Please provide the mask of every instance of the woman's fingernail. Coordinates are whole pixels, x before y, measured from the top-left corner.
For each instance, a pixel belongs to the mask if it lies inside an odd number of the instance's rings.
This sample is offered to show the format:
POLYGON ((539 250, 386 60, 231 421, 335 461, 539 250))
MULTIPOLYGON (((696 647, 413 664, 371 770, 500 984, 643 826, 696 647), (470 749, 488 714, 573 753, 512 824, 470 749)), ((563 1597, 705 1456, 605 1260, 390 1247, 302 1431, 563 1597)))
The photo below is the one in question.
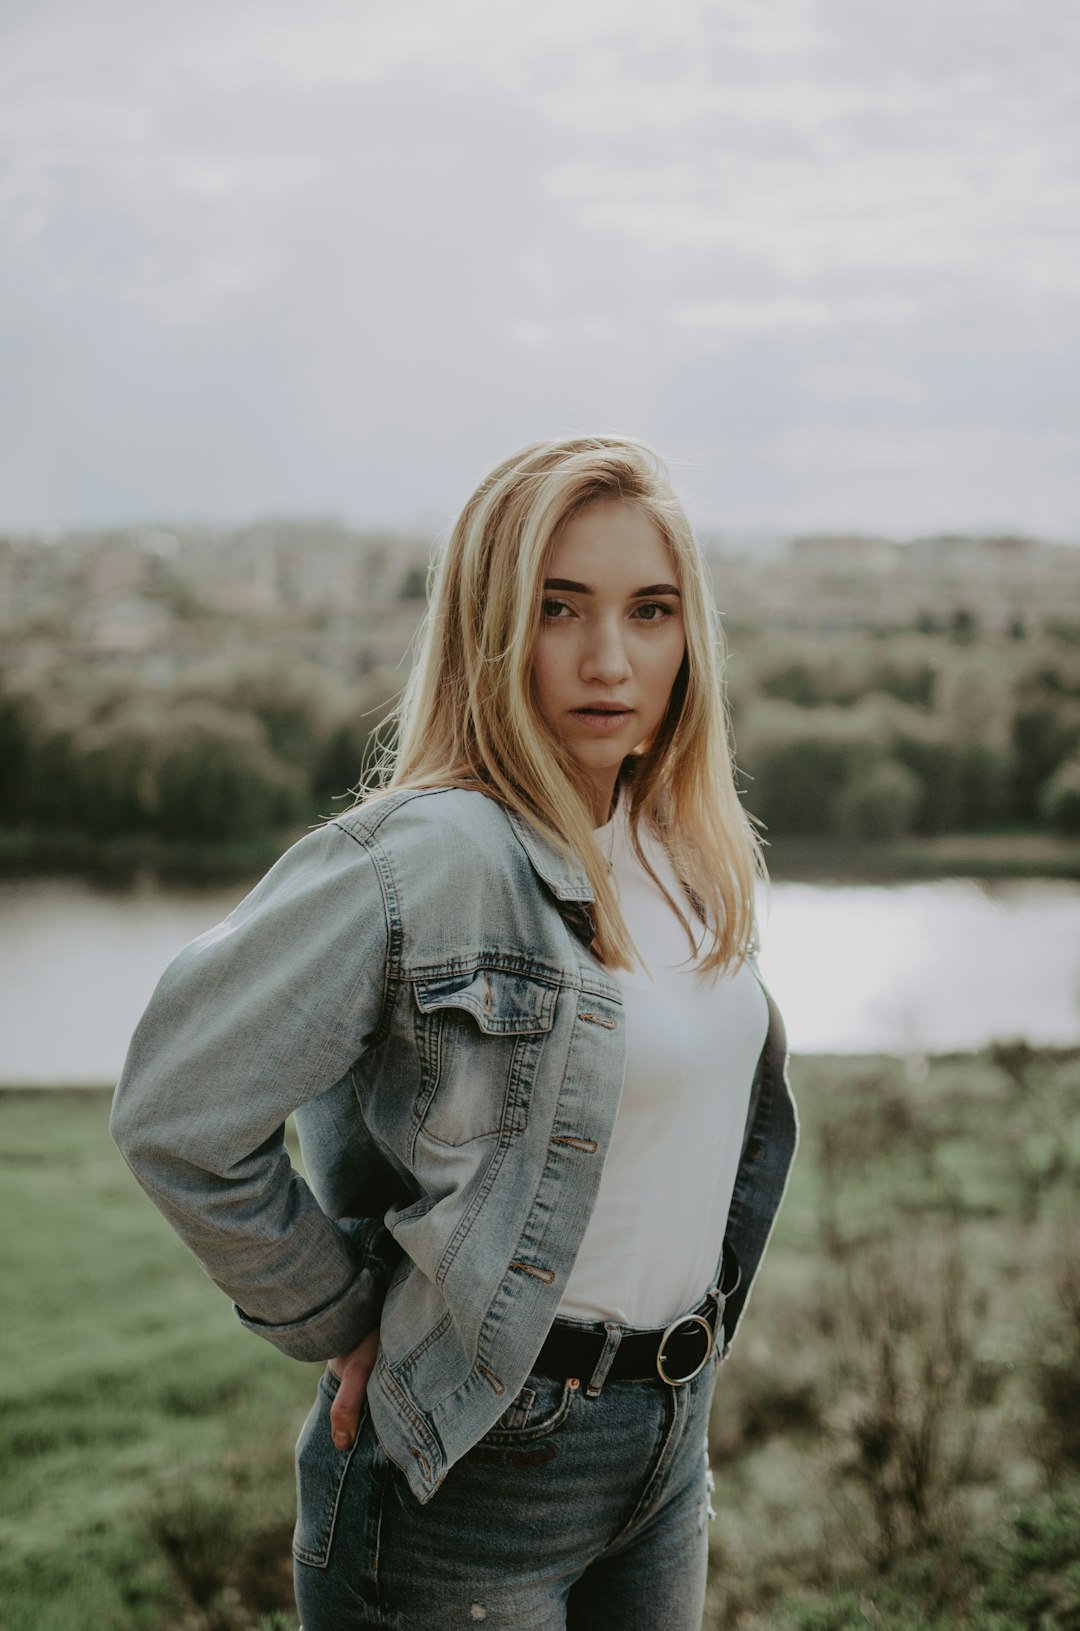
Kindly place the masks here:
POLYGON ((333 1441, 336 1447, 343 1450, 349 1448, 350 1440, 347 1434, 339 1430, 333 1431, 333 1441))

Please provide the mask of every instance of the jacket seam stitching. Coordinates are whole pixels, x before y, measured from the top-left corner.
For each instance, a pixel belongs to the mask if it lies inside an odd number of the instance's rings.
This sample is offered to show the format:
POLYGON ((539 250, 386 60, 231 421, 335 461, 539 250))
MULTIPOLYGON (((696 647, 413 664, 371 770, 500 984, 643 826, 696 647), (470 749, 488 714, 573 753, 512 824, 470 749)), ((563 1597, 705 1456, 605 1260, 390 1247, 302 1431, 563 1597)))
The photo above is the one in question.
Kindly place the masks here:
POLYGON ((381 1041, 389 1033, 391 1012, 393 1006, 392 995, 400 981, 403 943, 403 934, 400 904, 388 858, 379 843, 373 837, 366 843, 350 830, 334 823, 342 834, 351 840, 369 856, 380 886, 383 901, 387 941, 387 953, 384 968, 383 990, 378 1019, 369 1039, 369 1046, 381 1041))

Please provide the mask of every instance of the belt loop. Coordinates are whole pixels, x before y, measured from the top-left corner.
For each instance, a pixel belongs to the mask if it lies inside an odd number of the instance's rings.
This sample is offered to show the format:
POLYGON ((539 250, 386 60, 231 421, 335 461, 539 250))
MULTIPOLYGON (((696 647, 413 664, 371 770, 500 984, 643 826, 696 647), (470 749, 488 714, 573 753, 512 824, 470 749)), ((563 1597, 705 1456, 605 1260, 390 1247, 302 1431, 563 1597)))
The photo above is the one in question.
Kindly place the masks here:
POLYGON ((616 1353, 622 1340, 623 1331, 620 1325, 610 1322, 604 1322, 606 1336, 604 1346, 586 1388, 586 1396, 590 1398, 598 1397, 606 1380, 616 1353))
POLYGON ((711 1299, 715 1305, 714 1328, 714 1342, 717 1350, 722 1356, 725 1340, 725 1328, 724 1324, 728 1297, 731 1292, 723 1290, 721 1283, 711 1286, 707 1295, 707 1299, 711 1299))

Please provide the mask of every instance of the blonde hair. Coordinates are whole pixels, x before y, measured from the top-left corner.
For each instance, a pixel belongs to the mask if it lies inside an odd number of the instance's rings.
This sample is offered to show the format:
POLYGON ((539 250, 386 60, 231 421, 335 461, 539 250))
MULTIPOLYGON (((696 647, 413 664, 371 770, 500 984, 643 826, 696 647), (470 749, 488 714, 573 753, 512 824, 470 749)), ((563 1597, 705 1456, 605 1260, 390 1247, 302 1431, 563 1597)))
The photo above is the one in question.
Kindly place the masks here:
MULTIPOLYGON (((384 790, 449 786, 482 791, 517 812, 584 868, 595 896, 593 951, 607 966, 633 966, 633 946, 621 914, 606 862, 593 839, 594 817, 589 782, 543 722, 533 698, 532 674, 546 560, 560 527, 595 499, 618 499, 639 507, 655 525, 671 549, 681 596, 687 650, 664 719, 653 737, 635 757, 623 787, 638 855, 642 823, 661 840, 710 933, 697 966, 714 971, 745 958, 754 940, 754 880, 765 872, 759 839, 737 796, 722 679, 719 626, 699 547, 657 455, 634 439, 605 436, 533 443, 499 464, 469 498, 434 569, 429 609, 420 633, 416 662, 396 713, 397 738, 366 797, 384 790)), ((682 903, 673 904, 695 944, 682 903)))

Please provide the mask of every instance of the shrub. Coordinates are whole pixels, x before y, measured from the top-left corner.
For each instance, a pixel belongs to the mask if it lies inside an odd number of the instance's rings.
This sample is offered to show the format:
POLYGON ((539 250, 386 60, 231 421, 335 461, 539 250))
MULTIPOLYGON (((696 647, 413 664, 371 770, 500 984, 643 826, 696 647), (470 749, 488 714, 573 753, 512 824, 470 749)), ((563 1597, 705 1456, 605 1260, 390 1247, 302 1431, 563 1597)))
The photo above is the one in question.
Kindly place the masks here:
POLYGON ((310 776, 332 727, 333 705, 332 687, 323 672, 293 660, 279 665, 253 661, 248 665, 232 669, 210 668, 186 682, 177 693, 178 701, 202 703, 236 715, 253 717, 262 726, 266 742, 278 760, 310 776))
POLYGON ((156 746, 157 828, 165 837, 189 841, 224 840, 266 834, 302 819, 307 805, 304 779, 274 756, 254 719, 208 705, 190 704, 174 712, 156 746))
POLYGON ((976 1369, 973 1347, 974 1320, 968 1302, 960 1250, 917 1252, 908 1240, 901 1249, 875 1244, 853 1254, 845 1268, 835 1270, 835 1285, 827 1296, 833 1345, 834 1399, 829 1415, 836 1455, 836 1485, 857 1493, 850 1515, 852 1538, 863 1532, 872 1561, 888 1566, 914 1546, 940 1543, 952 1534, 956 1495, 969 1474, 973 1444, 973 1417, 964 1407, 976 1369))
POLYGON ((1010 751, 985 741, 969 740, 958 742, 955 751, 955 770, 957 790, 957 825, 966 830, 979 830, 994 826, 1009 814, 1013 787, 1013 761, 1010 751))
POLYGON ((901 837, 911 831, 915 812, 923 801, 925 790, 919 777, 911 769, 891 759, 880 762, 867 772, 852 779, 838 796, 836 809, 840 830, 856 839, 885 840, 901 837))
POLYGON ((772 702, 758 705, 750 714, 741 735, 742 757, 754 779, 746 803, 773 834, 832 835, 842 830, 837 801, 847 784, 859 775, 867 775, 884 756, 879 724, 860 709, 819 708, 806 711, 791 703, 772 702))
POLYGON ((194 1612, 185 1623, 204 1631, 234 1631, 253 1625, 257 1614, 261 1625, 295 1626, 295 1619, 281 1608, 291 1598, 289 1525, 271 1520, 252 1526, 250 1514, 243 1512, 227 1487, 210 1494, 190 1484, 178 1487, 151 1505, 145 1517, 149 1543, 163 1558, 182 1595, 194 1612))
POLYGON ((88 832, 105 839, 154 829, 159 802, 155 763, 161 719, 158 710, 135 703, 101 723, 71 733, 64 744, 72 756, 71 773, 68 781, 69 815, 74 816, 88 832))
POLYGON ((927 661, 915 661, 906 665, 895 662, 878 663, 867 678, 867 689, 873 691, 887 694, 908 705, 929 710, 933 705, 938 671, 935 665, 927 661))
POLYGON ((923 721, 907 723, 894 732, 891 744, 891 757, 914 774, 922 787, 922 796, 912 815, 912 830, 927 835, 958 829, 962 799, 959 765, 953 746, 939 720, 929 718, 923 721))
POLYGON ((37 726, 36 711, 29 697, 6 690, 0 675, 0 822, 11 823, 19 819, 25 811, 27 784, 34 746, 35 731, 37 726))
POLYGON ((790 702, 805 708, 814 708, 826 700, 820 673, 806 660, 789 663, 763 676, 760 689, 765 696, 790 702))
POLYGON ((1071 836, 1080 834, 1080 757, 1074 757, 1062 764, 1047 781, 1039 794, 1038 811, 1041 821, 1063 834, 1071 836))
POLYGON ((392 735, 392 726, 387 724, 387 717, 401 688, 400 676, 376 670, 358 687, 349 707, 324 742, 312 774, 312 782, 317 808, 323 816, 340 809, 343 797, 358 787, 370 770, 375 743, 384 744, 392 735))
POLYGON ((1080 1531, 1080 1498, 1074 1488, 1055 1491, 1047 1507, 1027 1506, 1015 1517, 1012 1536, 988 1558, 989 1577, 980 1607, 979 1625, 989 1631, 1012 1631, 1021 1626, 1044 1631, 1068 1631, 1080 1624, 1080 1568, 1077 1551, 1077 1536, 1080 1531))
POLYGON ((361 723, 346 720, 336 727, 323 745, 313 772, 313 789, 316 803, 321 815, 326 816, 342 808, 342 802, 360 784, 370 734, 361 723))
POLYGON ((1034 1393, 1041 1412, 1040 1445, 1045 1465, 1052 1473, 1064 1470, 1080 1471, 1080 1411, 1076 1408, 1080 1393, 1080 1231, 1062 1237, 1053 1274, 1054 1299, 1037 1333, 1038 1347, 1034 1368, 1034 1393))
POLYGON ((62 742, 71 757, 69 774, 63 789, 68 815, 98 837, 113 838, 148 832, 180 841, 229 840, 273 833, 302 819, 307 807, 303 778, 274 756, 256 719, 204 703, 187 703, 169 710, 156 698, 124 708, 104 723, 70 733, 62 742))
POLYGON ((407 567, 402 577, 398 592, 399 600, 425 601, 427 597, 427 588, 428 572, 426 567, 420 564, 412 564, 407 567))
POLYGON ((1015 764, 1015 804, 1020 815, 1029 818, 1039 813, 1041 789, 1060 767, 1074 757, 1080 749, 1080 704, 1043 692, 1033 698, 1026 699, 1017 710, 1012 723, 1012 742, 1015 764))

